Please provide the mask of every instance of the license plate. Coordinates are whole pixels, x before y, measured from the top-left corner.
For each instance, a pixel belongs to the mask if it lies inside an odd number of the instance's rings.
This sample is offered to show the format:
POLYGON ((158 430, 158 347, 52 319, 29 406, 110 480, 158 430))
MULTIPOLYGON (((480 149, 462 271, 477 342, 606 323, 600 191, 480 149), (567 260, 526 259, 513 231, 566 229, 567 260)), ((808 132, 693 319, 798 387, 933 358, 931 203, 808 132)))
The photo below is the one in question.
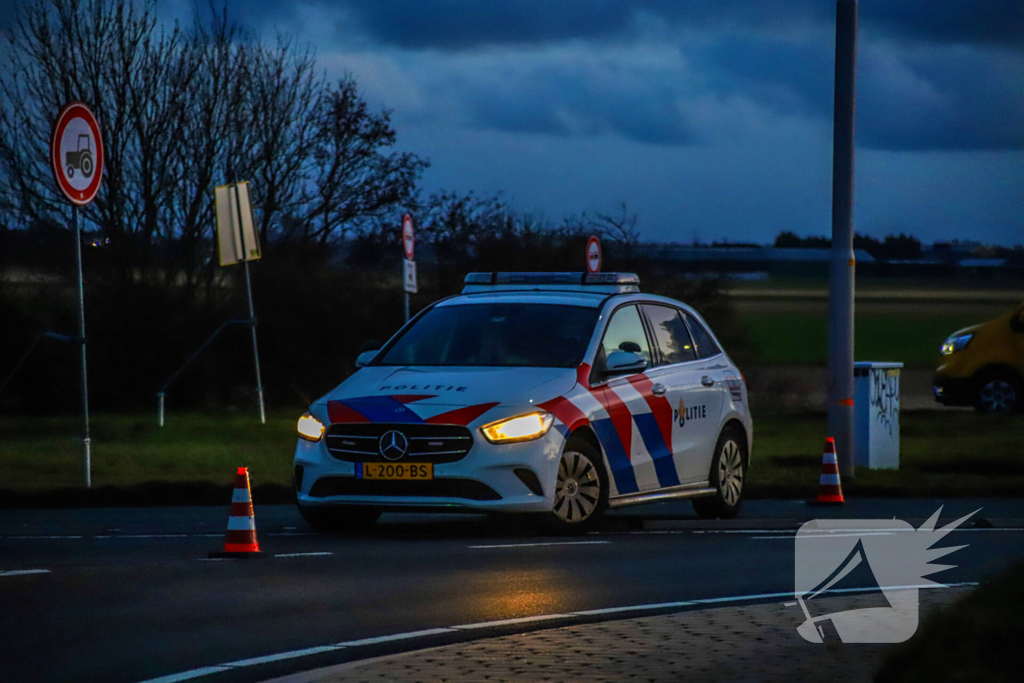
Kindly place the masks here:
POLYGON ((413 480, 433 480, 433 463, 356 463, 356 477, 364 479, 413 480))

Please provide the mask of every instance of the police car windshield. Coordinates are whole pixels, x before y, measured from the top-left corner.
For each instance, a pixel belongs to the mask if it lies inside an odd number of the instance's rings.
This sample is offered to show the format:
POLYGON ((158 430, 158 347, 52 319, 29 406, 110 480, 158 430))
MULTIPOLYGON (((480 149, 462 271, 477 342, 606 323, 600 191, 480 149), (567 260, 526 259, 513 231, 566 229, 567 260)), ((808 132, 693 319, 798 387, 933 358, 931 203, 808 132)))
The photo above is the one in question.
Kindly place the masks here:
POLYGON ((566 305, 531 303, 481 303, 438 306, 430 310, 394 343, 374 364, 412 366, 450 366, 575 367, 581 362, 592 334, 598 314, 597 308, 566 305))

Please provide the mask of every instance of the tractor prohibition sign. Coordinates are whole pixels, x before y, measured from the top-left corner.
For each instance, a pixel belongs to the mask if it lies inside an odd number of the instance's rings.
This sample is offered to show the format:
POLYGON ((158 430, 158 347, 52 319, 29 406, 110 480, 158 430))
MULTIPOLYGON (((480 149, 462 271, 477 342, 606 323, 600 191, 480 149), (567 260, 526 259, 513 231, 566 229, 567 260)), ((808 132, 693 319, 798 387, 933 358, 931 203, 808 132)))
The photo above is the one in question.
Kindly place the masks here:
POLYGON ((54 124, 50 148, 50 163, 56 181, 62 193, 75 205, 82 206, 89 204, 97 196, 102 180, 104 156, 103 144, 97 119, 85 104, 78 102, 71 102, 62 109, 54 124))

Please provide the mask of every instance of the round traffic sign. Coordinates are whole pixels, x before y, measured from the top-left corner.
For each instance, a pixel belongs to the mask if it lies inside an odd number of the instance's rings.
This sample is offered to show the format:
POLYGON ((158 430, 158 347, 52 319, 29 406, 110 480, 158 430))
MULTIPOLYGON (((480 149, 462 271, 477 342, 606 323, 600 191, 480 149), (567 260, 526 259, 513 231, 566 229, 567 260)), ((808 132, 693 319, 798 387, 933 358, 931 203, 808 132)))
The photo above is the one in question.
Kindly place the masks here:
POLYGON ((600 272, 602 263, 602 254, 600 240, 595 236, 590 236, 587 241, 586 250, 587 273, 596 273, 600 272))
POLYGON ((71 102, 63 108, 57 118, 51 135, 50 152, 51 165, 58 187, 69 200, 78 205, 85 205, 93 201, 101 185, 104 159, 104 151, 99 125, 96 118, 86 105, 80 102, 71 102))
POLYGON ((404 253, 407 260, 413 260, 414 252, 414 235, 413 220, 410 214, 404 214, 402 221, 402 233, 404 253))

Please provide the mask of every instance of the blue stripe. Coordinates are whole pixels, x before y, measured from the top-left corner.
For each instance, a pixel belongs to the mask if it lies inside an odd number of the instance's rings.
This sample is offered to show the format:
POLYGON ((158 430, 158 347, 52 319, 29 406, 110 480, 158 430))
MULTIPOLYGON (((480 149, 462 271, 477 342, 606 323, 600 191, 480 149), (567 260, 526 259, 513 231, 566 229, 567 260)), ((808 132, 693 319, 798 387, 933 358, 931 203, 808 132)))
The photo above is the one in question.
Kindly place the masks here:
POLYGON ((671 450, 665 441, 656 419, 652 413, 647 413, 632 416, 639 430, 645 445, 652 458, 660 487, 676 486, 680 484, 671 450))
POLYGON ((370 396, 345 399, 340 402, 364 416, 372 423, 401 423, 406 424, 423 423, 422 419, 414 412, 399 401, 389 396, 370 396))
POLYGON ((611 468, 616 487, 619 494, 633 493, 639 490, 631 463, 624 449, 618 434, 610 418, 595 420, 591 423, 604 450, 611 468))

